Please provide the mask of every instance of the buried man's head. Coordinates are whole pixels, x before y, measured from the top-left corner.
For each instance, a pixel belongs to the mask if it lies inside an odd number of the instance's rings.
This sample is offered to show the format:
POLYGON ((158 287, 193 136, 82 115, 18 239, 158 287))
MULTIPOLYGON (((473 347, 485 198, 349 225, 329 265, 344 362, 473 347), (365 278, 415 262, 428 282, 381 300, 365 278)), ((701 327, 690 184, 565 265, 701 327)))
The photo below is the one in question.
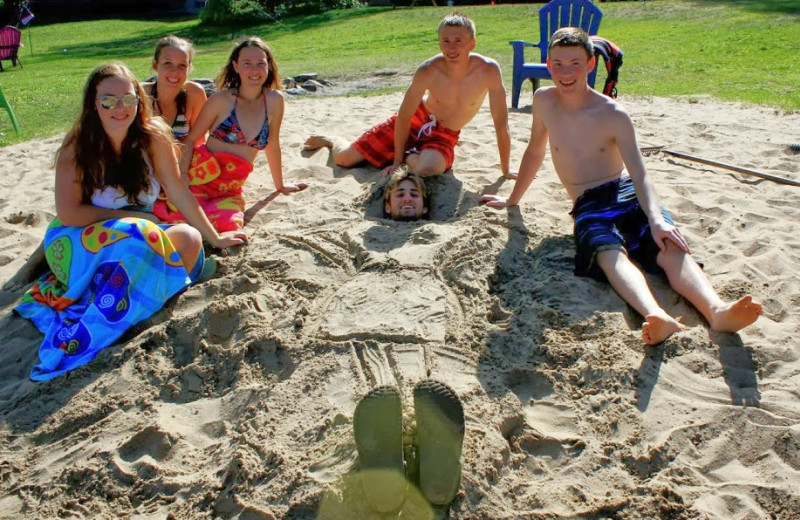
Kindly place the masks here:
POLYGON ((392 174, 384 190, 384 208, 385 216, 394 220, 402 220, 407 221, 416 220, 426 215, 428 211, 425 185, 420 177, 404 168, 400 168, 392 174))

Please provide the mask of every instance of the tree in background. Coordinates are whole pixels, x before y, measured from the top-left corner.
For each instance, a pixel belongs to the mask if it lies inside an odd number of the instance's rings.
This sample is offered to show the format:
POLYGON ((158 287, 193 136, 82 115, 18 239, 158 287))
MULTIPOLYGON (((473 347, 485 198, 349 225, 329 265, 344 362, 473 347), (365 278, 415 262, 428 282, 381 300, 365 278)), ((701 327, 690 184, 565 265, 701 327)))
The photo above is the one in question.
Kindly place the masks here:
POLYGON ((358 0, 208 0, 200 15, 200 19, 204 24, 215 25, 243 25, 265 23, 284 16, 293 15, 318 13, 333 9, 357 7, 364 5, 358 0))
POLYGON ((9 25, 16 26, 19 21, 19 17, 20 9, 24 7, 28 8, 28 0, 0 0, 0 21, 4 21, 3 25, 9 25))

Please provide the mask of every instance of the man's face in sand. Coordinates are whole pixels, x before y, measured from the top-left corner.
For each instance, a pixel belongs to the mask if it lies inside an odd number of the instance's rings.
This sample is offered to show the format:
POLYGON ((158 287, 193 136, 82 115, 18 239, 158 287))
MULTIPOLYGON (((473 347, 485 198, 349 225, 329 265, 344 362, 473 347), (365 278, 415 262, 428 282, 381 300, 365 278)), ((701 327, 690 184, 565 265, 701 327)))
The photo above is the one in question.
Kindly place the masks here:
POLYGON ((474 49, 476 42, 467 28, 459 26, 443 26, 439 32, 439 47, 444 57, 449 61, 455 61, 468 58, 470 52, 474 49))
POLYGON ((553 81, 560 92, 571 92, 577 90, 586 88, 587 79, 594 66, 594 58, 589 58, 583 48, 578 46, 555 46, 550 51, 550 55, 547 61, 547 67, 551 74, 553 81))
POLYGON ((424 204, 423 197, 412 180, 406 179, 399 183, 395 189, 390 195, 385 204, 385 212, 394 220, 415 220, 427 213, 427 209, 424 204))

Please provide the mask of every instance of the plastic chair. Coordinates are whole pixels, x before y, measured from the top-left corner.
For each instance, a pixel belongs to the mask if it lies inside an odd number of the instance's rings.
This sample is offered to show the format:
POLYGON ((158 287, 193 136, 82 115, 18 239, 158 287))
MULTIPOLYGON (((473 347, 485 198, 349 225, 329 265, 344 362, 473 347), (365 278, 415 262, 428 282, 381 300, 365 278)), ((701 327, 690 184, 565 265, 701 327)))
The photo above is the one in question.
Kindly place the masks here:
POLYGON ((20 134, 20 129, 19 125, 12 108, 5 96, 2 90, 2 86, 0 86, 0 107, 5 108, 8 113, 12 123, 12 125, 16 133, 20 134))
MULTIPOLYGON (((552 0, 539 10, 540 41, 535 44, 520 40, 509 41, 513 48, 512 108, 518 108, 521 86, 526 79, 532 79, 534 92, 539 87, 541 79, 551 79, 546 63, 549 39, 558 28, 570 26, 582 28, 591 35, 597 34, 602 16, 602 12, 589 0, 552 0), (525 63, 524 47, 537 47, 540 51, 540 63, 525 63)), ((596 74, 596 69, 589 75, 589 83, 593 88, 596 74)))
POLYGON ((22 69, 22 63, 18 56, 18 50, 21 45, 21 33, 16 27, 10 26, 6 26, 0 29, 0 72, 3 72, 2 60, 11 60, 12 66, 16 66, 18 62, 22 69))

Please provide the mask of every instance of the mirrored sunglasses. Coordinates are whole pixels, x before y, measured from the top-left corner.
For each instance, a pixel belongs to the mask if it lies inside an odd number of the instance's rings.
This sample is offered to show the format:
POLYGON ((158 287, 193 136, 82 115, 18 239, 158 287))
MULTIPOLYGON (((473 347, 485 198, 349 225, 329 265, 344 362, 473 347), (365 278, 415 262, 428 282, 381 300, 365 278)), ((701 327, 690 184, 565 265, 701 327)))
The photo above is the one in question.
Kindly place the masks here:
POLYGON ((122 101, 123 106, 129 108, 138 104, 138 97, 134 94, 126 94, 121 96, 105 95, 99 98, 99 102, 102 108, 109 110, 115 108, 122 101))

